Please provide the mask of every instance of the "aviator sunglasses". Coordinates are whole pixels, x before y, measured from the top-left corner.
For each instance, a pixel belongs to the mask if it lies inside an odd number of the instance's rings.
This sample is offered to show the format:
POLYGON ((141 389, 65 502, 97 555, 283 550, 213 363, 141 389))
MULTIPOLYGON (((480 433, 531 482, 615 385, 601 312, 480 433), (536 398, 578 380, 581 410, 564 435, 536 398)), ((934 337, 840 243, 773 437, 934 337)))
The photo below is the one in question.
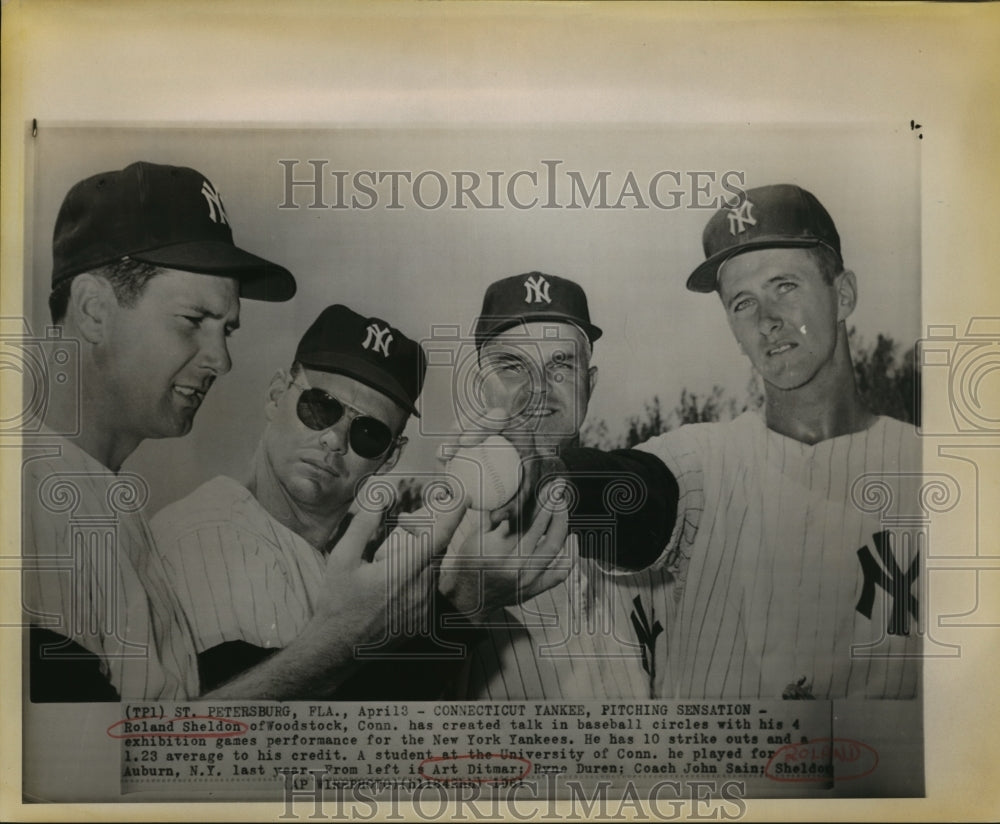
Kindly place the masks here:
MULTIPOLYGON (((304 425, 315 431, 323 431, 337 424, 346 412, 345 404, 321 389, 305 386, 295 383, 302 390, 296 405, 297 416, 304 425)), ((350 447, 359 457, 370 459, 377 458, 387 451, 394 441, 393 433, 386 424, 372 417, 364 415, 357 415, 351 419, 348 439, 350 447)))

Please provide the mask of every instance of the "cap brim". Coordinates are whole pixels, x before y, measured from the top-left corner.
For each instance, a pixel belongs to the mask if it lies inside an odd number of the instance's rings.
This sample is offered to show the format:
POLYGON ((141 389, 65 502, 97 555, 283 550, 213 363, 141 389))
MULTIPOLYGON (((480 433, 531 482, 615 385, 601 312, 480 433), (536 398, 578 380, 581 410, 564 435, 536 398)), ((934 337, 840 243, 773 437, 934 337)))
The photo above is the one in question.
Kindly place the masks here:
POLYGON ((762 236, 750 242, 722 250, 706 260, 693 271, 686 283, 687 289, 696 292, 707 293, 715 291, 717 287, 718 271, 722 264, 734 257, 749 251, 766 248, 808 248, 826 244, 815 238, 792 238, 785 236, 762 236))
POLYGON ((534 322, 562 322, 571 324, 581 329, 592 344, 604 334, 602 329, 590 323, 586 323, 575 317, 560 313, 552 312, 550 313, 533 313, 529 315, 486 317, 481 317, 477 319, 474 335, 478 347, 501 332, 519 325, 534 322))
POLYGON ((387 396, 410 414, 420 418, 420 414, 409 398, 401 384, 390 376, 372 367, 370 362, 338 352, 324 353, 310 353, 308 359, 300 359, 299 362, 306 368, 343 375, 354 379, 387 396))
POLYGON ((278 302, 288 300, 294 296, 297 288, 294 277, 287 269, 227 243, 215 241, 191 241, 132 253, 130 257, 139 261, 182 271, 233 278, 239 281, 241 296, 249 299, 278 302))

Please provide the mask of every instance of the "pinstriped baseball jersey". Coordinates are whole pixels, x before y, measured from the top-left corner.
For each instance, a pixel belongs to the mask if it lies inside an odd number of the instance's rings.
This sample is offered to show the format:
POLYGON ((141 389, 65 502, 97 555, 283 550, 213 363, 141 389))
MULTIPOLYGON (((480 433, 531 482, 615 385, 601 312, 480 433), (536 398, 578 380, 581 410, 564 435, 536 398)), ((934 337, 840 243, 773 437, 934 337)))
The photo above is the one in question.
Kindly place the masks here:
MULTIPOLYGON (((571 573, 564 582, 518 605, 499 610, 490 619, 486 638, 470 651, 466 697, 492 700, 618 698, 650 698, 654 674, 651 641, 643 642, 638 633, 652 635, 657 624, 662 632, 663 617, 652 612, 649 599, 652 573, 608 575, 594 559, 579 557, 577 535, 569 537, 565 550, 571 573)), ((455 540, 448 554, 453 558, 457 552, 455 540)), ((601 540, 599 536, 588 535, 585 539, 601 540)))
MULTIPOLYGON (((197 663, 189 629, 153 545, 153 539, 140 507, 145 495, 140 478, 114 473, 67 440, 52 438, 60 450, 60 455, 29 460, 24 470, 23 602, 28 622, 71 639, 100 658, 101 670, 122 699, 181 699, 198 695, 197 663)), ((57 660, 58 649, 50 652, 57 660)))
POLYGON ((917 516, 920 446, 913 427, 882 416, 868 430, 809 445, 770 431, 759 414, 749 411, 731 423, 688 425, 647 442, 640 448, 658 455, 677 476, 681 494, 678 520, 671 543, 660 562, 674 569, 653 592, 659 601, 680 599, 677 618, 657 652, 666 662, 656 695, 681 698, 790 697, 839 698, 843 697, 908 698, 917 695, 920 677, 920 540, 905 527, 884 522, 884 517, 917 516))
POLYGON ((273 518, 245 487, 230 478, 221 475, 209 481, 184 498, 164 508, 150 522, 168 575, 189 620, 198 653, 230 641, 242 641, 264 648, 284 648, 299 635, 313 614, 321 588, 326 562, 324 555, 302 538, 273 518))

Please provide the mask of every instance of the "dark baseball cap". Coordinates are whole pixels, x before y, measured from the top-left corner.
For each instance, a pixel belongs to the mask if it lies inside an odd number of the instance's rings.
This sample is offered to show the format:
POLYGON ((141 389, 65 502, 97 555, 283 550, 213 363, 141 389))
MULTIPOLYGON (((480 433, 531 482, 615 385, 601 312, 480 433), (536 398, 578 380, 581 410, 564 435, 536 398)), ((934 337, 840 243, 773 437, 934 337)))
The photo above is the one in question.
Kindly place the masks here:
POLYGON ((53 287, 67 278, 127 258, 155 265, 194 273, 230 277, 239 281, 242 297, 271 301, 289 300, 296 292, 295 279, 287 269, 236 247, 220 194, 206 177, 192 168, 137 162, 119 171, 102 172, 77 183, 67 192, 56 221, 53 240, 53 287))
POLYGON ((582 329, 592 343, 603 334, 601 329, 591 323, 586 294, 578 284, 565 278, 534 271, 529 273, 508 277, 492 283, 486 291, 481 312, 475 323, 474 336, 477 348, 481 348, 486 341, 508 328, 532 321, 552 321, 572 323, 582 329))
POLYGON ((790 184, 777 184, 747 190, 735 205, 721 209, 710 219, 703 233, 703 247, 707 259, 687 278, 687 289, 698 292, 711 292, 716 289, 719 268, 724 262, 741 253, 763 248, 806 248, 824 245, 841 257, 840 238, 830 215, 814 195, 798 186, 790 184))
POLYGON ((326 308, 304 334, 296 351, 295 360, 310 369, 346 375, 386 395, 409 412, 420 417, 415 405, 423 385, 427 364, 426 354, 420 345, 380 318, 363 316, 343 305, 337 304, 326 308))

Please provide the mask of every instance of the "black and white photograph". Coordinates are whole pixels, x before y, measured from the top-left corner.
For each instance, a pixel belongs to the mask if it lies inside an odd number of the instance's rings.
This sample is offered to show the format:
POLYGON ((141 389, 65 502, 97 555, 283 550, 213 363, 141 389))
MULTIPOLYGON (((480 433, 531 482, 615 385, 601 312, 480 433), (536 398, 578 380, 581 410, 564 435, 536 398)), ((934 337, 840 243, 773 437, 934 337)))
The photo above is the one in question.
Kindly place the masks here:
MULTIPOLYGON (((253 815, 371 816, 393 809, 424 820, 533 814, 670 819, 702 810, 731 820, 751 816, 769 799, 796 800, 807 819, 823 803, 929 803, 943 729, 935 689, 957 702, 974 647, 997 637, 996 549, 990 541, 999 314, 985 303, 954 313, 927 298, 945 289, 929 153, 934 125, 877 111, 841 118, 762 107, 757 117, 695 107, 650 120, 633 110, 592 117, 576 103, 543 116, 534 97, 532 116, 403 116, 282 116, 253 110, 207 120, 174 105, 159 114, 67 116, 50 110, 20 123, 20 299, 3 299, 4 395, 4 475, 21 492, 9 556, 18 614, 6 618, 20 702, 20 804, 58 816, 106 802, 168 816, 254 801, 253 815)), ((629 7, 634 37, 648 11, 629 7)))

